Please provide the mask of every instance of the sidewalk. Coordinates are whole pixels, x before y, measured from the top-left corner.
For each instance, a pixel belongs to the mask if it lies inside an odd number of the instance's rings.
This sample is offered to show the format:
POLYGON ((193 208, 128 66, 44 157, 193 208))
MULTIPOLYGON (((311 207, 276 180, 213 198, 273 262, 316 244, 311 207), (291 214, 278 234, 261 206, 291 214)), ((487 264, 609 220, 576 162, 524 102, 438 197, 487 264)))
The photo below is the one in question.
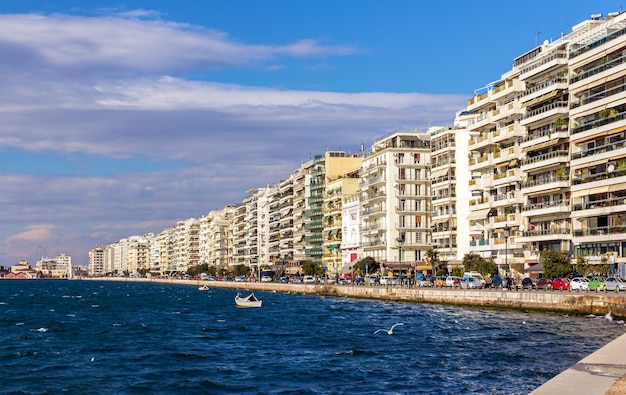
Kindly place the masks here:
POLYGON ((583 395, 609 395, 626 394, 626 339, 626 333, 592 354, 581 360, 577 364, 556 376, 529 394, 532 395, 550 395, 554 394, 583 395))

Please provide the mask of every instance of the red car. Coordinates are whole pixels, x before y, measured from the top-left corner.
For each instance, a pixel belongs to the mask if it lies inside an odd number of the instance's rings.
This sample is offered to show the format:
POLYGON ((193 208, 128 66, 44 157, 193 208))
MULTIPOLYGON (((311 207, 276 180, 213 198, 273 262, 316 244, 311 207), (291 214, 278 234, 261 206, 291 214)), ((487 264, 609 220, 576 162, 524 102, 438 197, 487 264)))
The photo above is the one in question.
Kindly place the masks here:
POLYGON ((566 278, 557 278, 552 281, 552 289, 557 290, 569 290, 570 286, 570 280, 566 278))
POLYGON ((536 285, 536 289, 539 290, 548 290, 552 289, 552 282, 545 278, 539 278, 537 281, 536 285))

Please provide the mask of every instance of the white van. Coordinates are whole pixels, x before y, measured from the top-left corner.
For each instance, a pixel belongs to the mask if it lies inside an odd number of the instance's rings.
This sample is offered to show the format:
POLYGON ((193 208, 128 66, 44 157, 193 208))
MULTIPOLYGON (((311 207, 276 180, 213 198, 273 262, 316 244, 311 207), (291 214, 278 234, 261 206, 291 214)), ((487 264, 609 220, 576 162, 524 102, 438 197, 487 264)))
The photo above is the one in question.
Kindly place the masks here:
POLYGON ((313 276, 307 275, 303 277, 303 283, 308 283, 310 284, 315 283, 315 278, 313 276))

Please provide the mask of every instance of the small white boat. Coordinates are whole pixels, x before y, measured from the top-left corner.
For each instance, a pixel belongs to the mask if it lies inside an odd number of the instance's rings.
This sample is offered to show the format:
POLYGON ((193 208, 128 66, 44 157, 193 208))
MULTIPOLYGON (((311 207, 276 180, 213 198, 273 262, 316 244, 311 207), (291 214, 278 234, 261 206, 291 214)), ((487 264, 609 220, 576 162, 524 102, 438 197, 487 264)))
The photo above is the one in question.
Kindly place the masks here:
POLYGON ((200 291, 208 291, 209 289, 210 288, 206 285, 202 286, 197 289, 200 291))
POLYGON ((238 292, 235 298, 235 302, 237 307, 261 307, 262 305, 262 300, 259 299, 254 296, 254 293, 252 293, 246 297, 242 298, 240 293, 238 292))

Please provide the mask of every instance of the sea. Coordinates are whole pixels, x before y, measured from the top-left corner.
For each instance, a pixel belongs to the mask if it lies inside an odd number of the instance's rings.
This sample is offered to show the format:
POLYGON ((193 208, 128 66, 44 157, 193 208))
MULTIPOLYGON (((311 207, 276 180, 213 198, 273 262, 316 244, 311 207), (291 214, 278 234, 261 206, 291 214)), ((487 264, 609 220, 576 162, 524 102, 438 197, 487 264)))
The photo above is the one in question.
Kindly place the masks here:
POLYGON ((625 332, 624 323, 604 318, 477 308, 266 292, 254 292, 264 302, 261 308, 241 309, 234 305, 235 289, 212 288, 208 291, 199 291, 197 286, 156 283, 43 280, 2 280, 0 284, 0 393, 5 394, 526 394, 625 332), (385 332, 395 324, 392 335, 385 332))

